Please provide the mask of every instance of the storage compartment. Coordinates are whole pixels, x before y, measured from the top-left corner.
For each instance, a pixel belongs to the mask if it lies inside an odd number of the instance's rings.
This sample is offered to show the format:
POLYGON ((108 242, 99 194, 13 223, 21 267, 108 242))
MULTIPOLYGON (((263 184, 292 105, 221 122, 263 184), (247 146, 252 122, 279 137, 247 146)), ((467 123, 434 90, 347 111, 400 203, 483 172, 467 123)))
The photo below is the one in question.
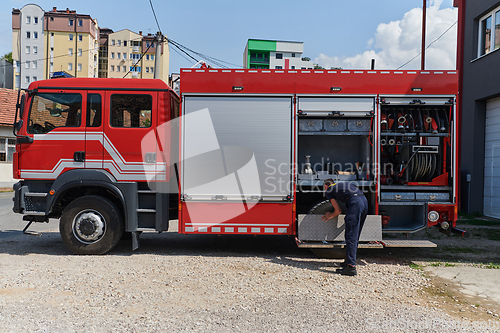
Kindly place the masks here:
POLYGON ((427 221, 426 217, 427 215, 425 203, 406 203, 389 202, 383 203, 382 201, 379 205, 379 214, 383 216, 389 216, 390 218, 388 224, 384 226, 384 231, 403 232, 413 232, 425 227, 427 221))
POLYGON ((415 201, 415 193, 401 192, 382 192, 381 195, 381 200, 384 201, 393 201, 404 202, 415 201))
POLYGON ((450 194, 446 192, 443 192, 439 193, 416 193, 416 199, 417 201, 436 202, 450 202, 450 194))
POLYGON ((307 119, 299 119, 299 131, 304 132, 318 132, 323 130, 323 120, 321 119, 309 119, 305 118, 307 119))
POLYGON ((334 118, 332 119, 324 119, 323 122, 324 130, 330 132, 343 132, 347 131, 347 119, 338 119, 334 118))
POLYGON ((303 135, 299 137, 298 147, 299 155, 298 153, 299 170, 304 170, 304 166, 306 162, 305 155, 310 156, 311 167, 314 175, 321 171, 327 171, 330 169, 332 176, 335 171, 350 172, 355 172, 354 178, 358 178, 358 173, 356 169, 356 163, 359 162, 359 165, 362 170, 361 174, 366 176, 366 170, 370 168, 371 154, 371 147, 366 136, 322 135, 303 135), (329 162, 332 165, 328 167, 329 162))
POLYGON ((371 118, 367 119, 348 119, 348 123, 347 126, 349 131, 356 132, 364 132, 369 133, 370 129, 371 118))

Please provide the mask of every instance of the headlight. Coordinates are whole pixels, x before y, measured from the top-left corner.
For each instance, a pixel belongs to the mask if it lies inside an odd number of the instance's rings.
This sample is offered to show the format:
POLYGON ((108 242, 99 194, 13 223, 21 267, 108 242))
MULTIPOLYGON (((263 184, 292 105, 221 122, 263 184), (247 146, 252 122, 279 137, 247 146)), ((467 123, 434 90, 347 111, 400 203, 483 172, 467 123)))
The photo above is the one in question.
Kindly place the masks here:
POLYGON ((439 220, 439 213, 435 211, 432 211, 428 213, 428 220, 432 222, 435 222, 439 220))

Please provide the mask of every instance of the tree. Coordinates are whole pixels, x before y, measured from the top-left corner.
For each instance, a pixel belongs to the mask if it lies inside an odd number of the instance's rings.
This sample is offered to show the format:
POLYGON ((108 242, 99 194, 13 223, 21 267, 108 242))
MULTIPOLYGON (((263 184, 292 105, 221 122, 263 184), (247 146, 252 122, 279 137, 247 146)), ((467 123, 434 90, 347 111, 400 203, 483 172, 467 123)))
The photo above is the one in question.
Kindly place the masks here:
POLYGON ((309 61, 312 59, 308 57, 304 57, 300 59, 303 61, 309 61))
POLYGON ((4 59, 11 63, 13 63, 12 52, 9 53, 4 55, 1 59, 4 59))
POLYGON ((314 69, 326 69, 318 64, 314 64, 314 69))

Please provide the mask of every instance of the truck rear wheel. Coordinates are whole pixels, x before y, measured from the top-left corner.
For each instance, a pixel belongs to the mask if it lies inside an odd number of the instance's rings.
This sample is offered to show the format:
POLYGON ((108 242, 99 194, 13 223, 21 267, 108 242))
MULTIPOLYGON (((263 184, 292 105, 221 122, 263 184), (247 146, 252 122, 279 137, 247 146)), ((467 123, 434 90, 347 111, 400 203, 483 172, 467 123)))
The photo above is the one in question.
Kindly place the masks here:
POLYGON ((123 233, 124 227, 122 221, 121 214, 116 205, 106 198, 99 196, 86 196, 75 199, 64 210, 61 216, 60 223, 60 234, 63 241, 68 248, 73 252, 77 254, 103 254, 111 250, 119 241, 123 233))
MULTIPOLYGON (((310 250, 317 256, 321 258, 332 259, 344 259, 346 256, 345 248, 314 248, 310 250)), ((334 212, 334 208, 329 200, 325 200, 315 205, 315 206, 310 209, 309 214, 323 215, 327 212, 334 212)), ((343 213, 345 213, 346 209, 344 202, 337 201, 343 213)))

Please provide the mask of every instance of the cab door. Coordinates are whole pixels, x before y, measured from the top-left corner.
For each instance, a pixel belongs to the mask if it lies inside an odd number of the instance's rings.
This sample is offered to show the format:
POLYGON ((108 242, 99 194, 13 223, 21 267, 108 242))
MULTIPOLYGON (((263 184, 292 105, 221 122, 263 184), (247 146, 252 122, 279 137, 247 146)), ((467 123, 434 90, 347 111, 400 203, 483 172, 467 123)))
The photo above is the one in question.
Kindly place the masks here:
POLYGON ((104 109, 103 111, 104 92, 92 91, 87 93, 86 103, 85 126, 85 169, 102 169, 103 167, 104 144, 103 137, 103 117, 104 109))
POLYGON ((31 96, 27 127, 27 136, 31 138, 22 143, 19 157, 20 177, 26 179, 55 179, 65 171, 84 167, 85 145, 85 130, 83 124, 82 107, 86 101, 86 92, 77 90, 59 90, 39 90, 35 95, 31 96))
POLYGON ((107 111, 104 117, 104 128, 103 142, 104 146, 103 161, 103 167, 111 173, 117 180, 126 181, 146 181, 149 177, 154 176, 156 169, 156 142, 143 148, 143 139, 151 132, 155 133, 156 124, 157 92, 131 91, 107 91, 105 97, 104 107, 107 111))

